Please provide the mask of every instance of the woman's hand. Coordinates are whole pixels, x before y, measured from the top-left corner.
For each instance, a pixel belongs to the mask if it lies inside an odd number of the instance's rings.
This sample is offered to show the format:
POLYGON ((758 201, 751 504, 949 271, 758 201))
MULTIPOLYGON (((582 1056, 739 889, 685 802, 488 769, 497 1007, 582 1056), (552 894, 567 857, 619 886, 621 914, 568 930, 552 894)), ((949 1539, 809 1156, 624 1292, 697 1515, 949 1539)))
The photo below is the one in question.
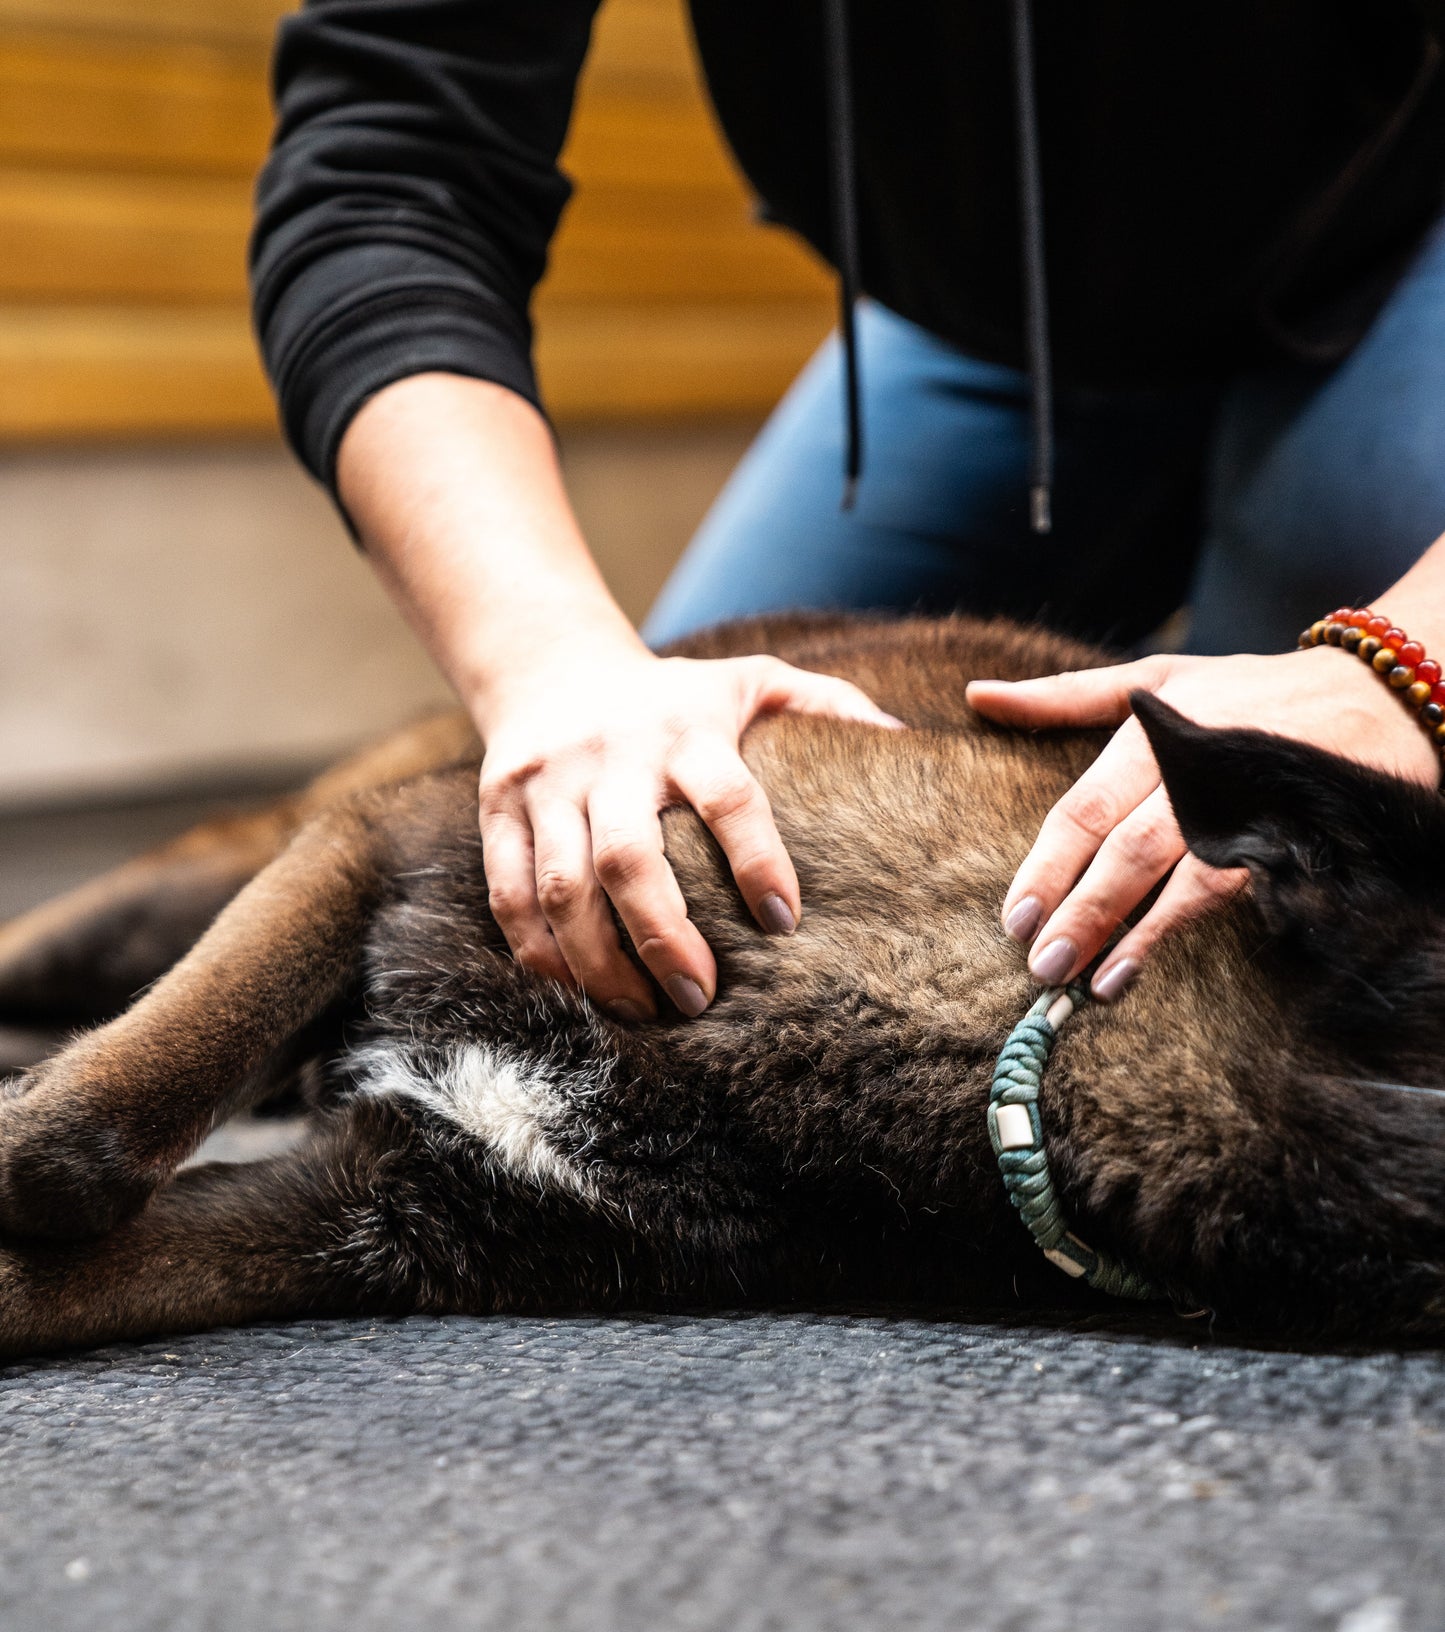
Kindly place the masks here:
POLYGON ((767 932, 789 935, 802 913, 797 878, 777 831, 766 795, 740 756, 738 739, 758 714, 788 709, 898 727, 853 684, 760 656, 722 660, 658 659, 631 638, 576 647, 519 667, 505 690, 490 697, 482 723, 487 746, 480 783, 480 822, 491 909, 518 960, 538 973, 576 985, 618 1017, 635 1020, 655 1013, 652 989, 622 949, 607 903, 614 905, 644 965, 683 1015, 696 1016, 713 1000, 717 967, 664 856, 659 811, 670 804, 691 804, 718 840, 750 911, 767 932))
POLYGON ((1159 938, 1237 892, 1248 874, 1211 870, 1187 852, 1142 728, 1129 711, 1128 694, 1147 689, 1201 726, 1257 728, 1290 737, 1433 787, 1440 777, 1436 751, 1412 715, 1364 664, 1331 647, 1273 656, 1188 657, 1156 656, 1123 665, 1012 683, 979 680, 968 687, 968 700, 981 713, 999 723, 1025 727, 1120 726, 1097 760, 1050 812, 1005 898, 1002 923, 1012 938, 1032 946, 1028 963, 1035 978, 1048 986, 1064 984, 1092 961, 1119 925, 1155 886, 1165 881, 1155 905, 1119 940, 1092 979, 1092 993, 1107 1002, 1121 994, 1159 938))

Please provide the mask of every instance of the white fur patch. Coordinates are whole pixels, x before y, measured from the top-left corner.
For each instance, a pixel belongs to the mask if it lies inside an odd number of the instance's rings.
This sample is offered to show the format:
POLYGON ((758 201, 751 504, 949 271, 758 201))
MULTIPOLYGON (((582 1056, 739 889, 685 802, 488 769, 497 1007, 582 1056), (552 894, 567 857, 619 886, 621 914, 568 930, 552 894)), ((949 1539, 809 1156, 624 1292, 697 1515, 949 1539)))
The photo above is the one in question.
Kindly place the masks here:
POLYGON ((543 1189, 561 1189, 589 1200, 597 1200, 595 1188, 588 1178, 550 1144, 546 1125, 557 1114, 558 1086, 545 1071, 502 1048, 478 1043, 457 1044, 445 1053, 441 1065, 399 1044, 377 1043, 356 1052, 357 1090, 368 1097, 406 1097, 447 1119, 484 1145, 509 1175, 530 1180, 543 1189))

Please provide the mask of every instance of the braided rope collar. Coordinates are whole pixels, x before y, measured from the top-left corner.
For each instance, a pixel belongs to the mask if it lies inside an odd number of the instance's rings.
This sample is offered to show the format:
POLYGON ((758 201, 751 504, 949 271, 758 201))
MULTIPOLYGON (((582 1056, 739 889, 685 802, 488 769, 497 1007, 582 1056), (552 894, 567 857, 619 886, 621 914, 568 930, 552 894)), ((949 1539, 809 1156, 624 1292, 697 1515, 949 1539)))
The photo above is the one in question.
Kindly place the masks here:
POLYGON ((1091 1287, 1114 1296, 1143 1300, 1164 1297, 1162 1290, 1118 1259, 1088 1246, 1070 1229, 1055 1189, 1044 1146, 1038 1099, 1043 1072, 1062 1027, 1087 999, 1083 985, 1045 991, 1011 1033, 996 1063, 987 1115, 988 1131, 1007 1193, 1046 1258, 1071 1277, 1084 1279, 1091 1287))

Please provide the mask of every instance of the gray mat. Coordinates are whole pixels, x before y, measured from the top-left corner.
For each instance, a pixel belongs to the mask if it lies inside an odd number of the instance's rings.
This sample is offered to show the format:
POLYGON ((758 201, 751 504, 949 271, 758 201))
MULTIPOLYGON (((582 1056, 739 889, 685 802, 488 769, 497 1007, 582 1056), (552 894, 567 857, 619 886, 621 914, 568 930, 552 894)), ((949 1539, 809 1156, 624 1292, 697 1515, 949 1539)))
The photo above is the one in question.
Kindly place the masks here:
POLYGON ((1029 1628, 1316 1628, 1376 1632, 1445 1627, 1445 1357, 1436 1354, 1304 1355, 1238 1348, 1143 1317, 1107 1329, 829 1314, 697 1318, 507 1319, 311 1325, 202 1336, 0 1371, 0 1623, 7 1632, 126 1632, 131 1629, 587 1629, 1029 1628))

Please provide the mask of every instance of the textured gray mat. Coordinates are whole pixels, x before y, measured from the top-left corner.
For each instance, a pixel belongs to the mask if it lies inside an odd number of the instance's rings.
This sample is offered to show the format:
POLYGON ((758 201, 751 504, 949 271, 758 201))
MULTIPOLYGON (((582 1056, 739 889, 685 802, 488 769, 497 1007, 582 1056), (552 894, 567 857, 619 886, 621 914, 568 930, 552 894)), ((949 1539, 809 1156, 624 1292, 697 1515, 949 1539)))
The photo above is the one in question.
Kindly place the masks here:
POLYGON ((1445 1627, 1445 1357, 1432 1353, 1305 1356, 1232 1347, 1144 1320, 1099 1330, 834 1315, 506 1320, 311 1325, 201 1336, 0 1371, 0 1625, 8 1632, 339 1629, 816 1629, 1320 1628, 1372 1632, 1445 1627))

